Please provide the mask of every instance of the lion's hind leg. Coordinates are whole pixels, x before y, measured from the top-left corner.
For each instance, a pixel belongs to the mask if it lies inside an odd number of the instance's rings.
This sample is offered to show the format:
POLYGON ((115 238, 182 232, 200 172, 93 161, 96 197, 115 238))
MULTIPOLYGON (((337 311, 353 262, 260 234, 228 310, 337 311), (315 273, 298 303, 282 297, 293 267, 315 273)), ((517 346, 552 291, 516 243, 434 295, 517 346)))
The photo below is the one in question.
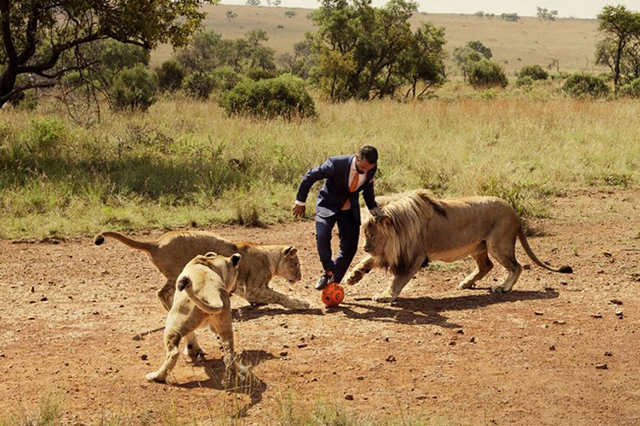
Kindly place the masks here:
POLYGON ((179 358, 179 345, 182 335, 177 331, 170 331, 165 334, 164 338, 166 351, 165 360, 159 370, 146 375, 146 380, 150 381, 165 382, 168 375, 175 366, 179 358))
POLYGON ((173 303, 173 298, 175 291, 176 278, 172 279, 168 277, 167 281, 161 289, 156 292, 157 296, 164 308, 168 311, 170 311, 173 303))
POLYGON ((482 251, 484 252, 472 255, 476 263, 476 269, 468 276, 461 282, 459 283, 458 288, 461 289, 469 289, 474 287, 475 283, 481 279, 489 273, 493 269, 493 264, 489 258, 487 250, 482 251))
POLYGON ((230 387, 246 380, 250 375, 249 369, 241 364, 237 359, 234 349, 234 340, 231 315, 230 310, 225 310, 221 314, 211 317, 209 324, 209 329, 220 337, 224 354, 223 359, 225 366, 225 375, 223 381, 224 387, 230 387))
POLYGON ((507 247, 489 248, 491 254, 495 259, 495 260, 507 269, 508 275, 502 283, 492 286, 492 291, 496 293, 503 293, 510 292, 517 281, 522 271, 522 267, 515 257, 515 238, 514 243, 511 247, 507 247))

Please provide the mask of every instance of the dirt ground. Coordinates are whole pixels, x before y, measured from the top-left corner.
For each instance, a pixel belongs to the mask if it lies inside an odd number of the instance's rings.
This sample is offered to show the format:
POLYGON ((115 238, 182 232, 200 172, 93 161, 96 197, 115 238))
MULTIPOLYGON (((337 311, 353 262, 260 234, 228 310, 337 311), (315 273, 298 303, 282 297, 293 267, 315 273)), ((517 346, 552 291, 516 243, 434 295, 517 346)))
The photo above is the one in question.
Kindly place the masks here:
MULTIPOLYGON (((207 331, 199 331, 199 339, 207 354, 205 362, 193 365, 181 356, 168 385, 144 382, 145 374, 158 368, 164 357, 161 331, 135 341, 136 334, 164 326, 165 314, 154 293, 164 281, 145 256, 113 240, 95 247, 89 237, 58 242, 0 241, 0 288, 4 299, 0 305, 0 413, 29 413, 36 410, 42 398, 52 394, 60 399, 65 424, 95 424, 116 419, 149 424, 166 423, 175 418, 214 424, 226 416, 238 416, 240 424, 272 424, 286 412, 289 398, 295 408, 315 407, 320 403, 334 404, 369 420, 422 418, 426 424, 613 425, 640 424, 640 307, 640 230, 639 189, 604 192, 590 191, 550 200, 551 217, 538 222, 545 235, 529 239, 537 256, 553 265, 570 264, 576 272, 571 275, 551 273, 534 265, 524 271, 511 294, 491 294, 488 288, 505 274, 499 265, 473 290, 459 291, 455 285, 474 268, 471 260, 452 265, 438 264, 420 272, 405 289, 399 302, 387 306, 366 299, 386 286, 390 276, 375 270, 359 284, 349 288, 342 306, 326 312, 313 285, 320 272, 311 220, 263 229, 224 227, 212 229, 228 239, 291 244, 299 248, 303 271, 303 282, 292 285, 277 277, 270 286, 311 302, 315 307, 305 311, 288 311, 277 306, 254 308, 234 297, 236 347, 245 364, 251 365, 257 381, 251 389, 224 390, 221 384, 223 366, 217 339, 207 331)), ((525 265, 532 264, 518 245, 518 259, 525 265)), ((135 237, 150 240, 159 233, 135 237)))

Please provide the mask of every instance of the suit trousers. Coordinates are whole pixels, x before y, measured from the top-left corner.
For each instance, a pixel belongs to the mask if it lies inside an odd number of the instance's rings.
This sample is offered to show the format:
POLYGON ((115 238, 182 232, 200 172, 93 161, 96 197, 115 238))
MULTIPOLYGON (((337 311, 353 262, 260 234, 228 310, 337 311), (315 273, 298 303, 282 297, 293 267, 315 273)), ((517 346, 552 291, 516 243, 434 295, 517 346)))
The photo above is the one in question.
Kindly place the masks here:
POLYGON ((329 217, 320 217, 316 215, 316 238, 317 248, 322 265, 325 271, 332 271, 333 275, 333 280, 338 283, 341 281, 350 265, 357 251, 360 227, 352 210, 342 210, 335 214, 329 217), (332 230, 337 222, 340 241, 339 246, 340 250, 335 259, 332 259, 332 251, 331 246, 332 230))

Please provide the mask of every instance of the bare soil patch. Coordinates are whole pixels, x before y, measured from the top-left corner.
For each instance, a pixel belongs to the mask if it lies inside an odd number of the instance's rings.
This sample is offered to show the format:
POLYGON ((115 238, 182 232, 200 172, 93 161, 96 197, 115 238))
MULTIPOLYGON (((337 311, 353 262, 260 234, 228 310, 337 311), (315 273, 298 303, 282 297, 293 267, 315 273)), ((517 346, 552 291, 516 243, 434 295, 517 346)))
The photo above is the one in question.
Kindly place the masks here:
MULTIPOLYGON (((624 425, 640 423, 640 366, 637 360, 640 349, 640 255, 638 191, 585 192, 551 200, 552 217, 539 222, 546 234, 529 240, 538 257, 554 265, 569 264, 575 269, 572 275, 554 274, 533 265, 523 273, 512 294, 490 294, 490 284, 504 276, 499 266, 473 290, 457 291, 456 284, 474 268, 471 260, 454 266, 439 264, 419 273, 394 305, 382 305, 365 299, 386 286, 390 277, 377 270, 347 292, 344 304, 326 312, 312 284, 320 273, 311 220, 263 229, 223 227, 212 230, 229 239, 292 244, 299 248, 304 280, 293 286, 277 278, 271 285, 316 304, 308 311, 289 311, 276 306, 254 308, 234 297, 236 348, 259 381, 252 389, 223 390, 221 383, 223 366, 217 340, 206 330, 198 334, 207 355, 205 361, 194 365, 181 358, 168 385, 144 382, 145 374, 158 368, 164 356, 161 331, 133 340, 138 333, 162 327, 166 316, 154 293, 164 281, 144 255, 112 240, 97 248, 90 238, 39 242, 0 241, 0 286, 4 299, 0 307, 0 413, 34 410, 42 397, 52 393, 61 396, 65 423, 93 423, 116 416, 159 423, 172 416, 199 420, 238 415, 244 424, 269 424, 278 418, 289 395, 297 406, 315 406, 320 401, 338 405, 370 419, 421 417, 437 424, 593 424, 624 425)), ((518 258, 523 265, 531 263, 518 244, 518 258)), ((136 236, 151 239, 160 234, 136 236)))

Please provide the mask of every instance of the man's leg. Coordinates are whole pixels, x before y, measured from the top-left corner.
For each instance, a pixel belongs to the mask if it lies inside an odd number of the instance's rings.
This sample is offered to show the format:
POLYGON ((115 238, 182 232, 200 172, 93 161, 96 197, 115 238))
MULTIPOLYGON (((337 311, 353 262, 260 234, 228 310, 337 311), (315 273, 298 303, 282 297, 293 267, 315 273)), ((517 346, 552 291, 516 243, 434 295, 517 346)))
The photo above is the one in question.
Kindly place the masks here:
MULTIPOLYGON (((331 243, 332 231, 337 219, 337 215, 326 218, 316 216, 316 240, 317 248, 321 263, 325 274, 333 274, 335 267, 334 262, 331 257, 332 257, 331 243)), ((326 285, 326 281, 321 285, 319 281, 315 288, 321 290, 326 285)))
POLYGON ((346 273, 357 251, 360 227, 356 220, 354 214, 350 209, 345 211, 340 211, 337 215, 337 219, 340 242, 340 251, 334 262, 334 274, 333 281, 339 283, 346 273))

